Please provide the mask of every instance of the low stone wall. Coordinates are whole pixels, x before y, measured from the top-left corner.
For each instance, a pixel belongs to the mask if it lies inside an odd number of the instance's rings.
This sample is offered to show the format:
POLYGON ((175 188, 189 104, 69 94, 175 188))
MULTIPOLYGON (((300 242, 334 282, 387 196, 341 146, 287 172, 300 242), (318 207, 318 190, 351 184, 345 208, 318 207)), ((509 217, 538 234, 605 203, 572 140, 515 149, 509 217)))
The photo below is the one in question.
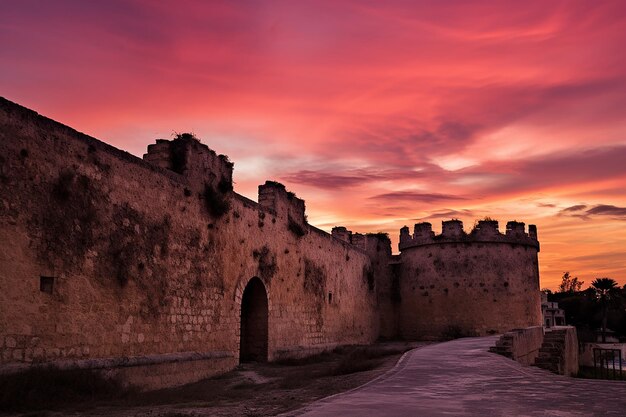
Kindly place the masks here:
POLYGON ((182 362, 172 362, 137 366, 123 367, 103 370, 105 375, 118 379, 125 385, 132 386, 144 391, 161 389, 189 384, 227 372, 237 365, 237 361, 233 356, 193 360, 182 362))
POLYGON ((489 348, 490 352, 503 355, 525 365, 533 365, 562 375, 575 376, 578 372, 578 342, 576 328, 572 326, 557 326, 545 331, 540 325, 523 329, 517 329, 506 333, 497 341, 495 346, 489 348))
POLYGON ((0 98, 0 373, 48 364, 60 369, 93 369, 118 375, 124 380, 146 388, 181 384, 233 368, 239 363, 241 347, 261 346, 260 359, 271 361, 278 357, 308 355, 337 345, 370 344, 378 338, 377 282, 383 281, 391 252, 389 239, 385 235, 361 236, 360 244, 345 242, 306 223, 304 202, 280 184, 270 181, 260 186, 258 204, 232 191, 232 163, 191 137, 156 141, 142 160, 0 98), (268 329, 242 339, 242 309, 253 308, 268 329), (261 281, 266 303, 244 305, 244 294, 249 283, 261 281), (197 357, 195 352, 222 352, 230 357, 197 357), (191 352, 189 360, 164 360, 191 352), (146 373, 145 383, 134 376, 146 373), (154 372, 143 369, 154 365, 154 372))
POLYGON ((515 329, 506 333, 496 342, 496 346, 489 351, 504 355, 524 365, 532 365, 537 357, 544 338, 544 331, 542 326, 535 326, 522 329, 515 329))
POLYGON ((565 343, 563 353, 563 358, 561 361, 561 374, 569 376, 573 376, 577 375, 579 368, 579 359, 578 355, 579 351, 578 346, 578 341, 576 328, 572 326, 565 326, 556 328, 564 331, 565 335, 564 339, 565 343))
POLYGON ((29 364, 13 364, 0 367, 0 375, 18 373, 35 368, 62 370, 72 370, 79 369, 97 371, 105 377, 114 379, 126 386, 131 386, 140 390, 153 390, 188 384, 226 372, 236 366, 237 358, 229 352, 181 352, 169 354, 134 357, 124 357, 78 360, 57 361, 53 363, 29 364))

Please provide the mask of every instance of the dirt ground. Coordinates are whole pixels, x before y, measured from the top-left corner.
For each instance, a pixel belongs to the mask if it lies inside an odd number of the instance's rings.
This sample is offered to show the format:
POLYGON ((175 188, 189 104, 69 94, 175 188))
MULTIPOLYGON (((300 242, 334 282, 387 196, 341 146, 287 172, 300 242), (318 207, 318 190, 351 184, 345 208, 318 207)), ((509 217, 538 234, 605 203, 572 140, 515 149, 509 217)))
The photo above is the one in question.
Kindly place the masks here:
POLYGON ((298 409, 321 398, 355 388, 376 378, 391 369, 405 351, 428 344, 425 342, 389 342, 366 346, 356 346, 342 348, 310 358, 283 361, 279 363, 247 363, 224 375, 177 388, 141 393, 128 393, 113 400, 100 401, 96 400, 57 405, 54 410, 35 410, 12 415, 35 417, 83 416, 98 417, 151 417, 228 416, 272 416, 298 409))

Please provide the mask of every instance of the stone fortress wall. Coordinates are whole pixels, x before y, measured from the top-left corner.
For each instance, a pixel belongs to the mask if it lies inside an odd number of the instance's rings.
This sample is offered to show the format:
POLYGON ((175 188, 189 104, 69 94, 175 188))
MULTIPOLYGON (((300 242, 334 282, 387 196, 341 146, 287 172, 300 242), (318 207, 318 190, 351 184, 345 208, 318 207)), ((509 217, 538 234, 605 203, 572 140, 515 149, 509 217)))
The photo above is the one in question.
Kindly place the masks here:
POLYGON ((259 204, 232 192, 232 164, 192 138, 157 142, 141 160, 5 100, 0 102, 0 314, 0 364, 11 365, 54 361, 84 366, 125 362, 127 358, 148 357, 146 364, 201 358, 204 369, 195 369, 197 378, 233 367, 239 362, 241 301, 245 287, 252 278, 259 278, 267 294, 268 318, 267 359, 310 354, 342 344, 372 343, 378 336, 375 289, 371 269, 372 260, 363 247, 348 244, 305 223, 304 202, 275 182, 259 186, 259 204))
POLYGON ((481 335, 501 333, 512 329, 541 324, 538 258, 539 246, 536 227, 531 224, 526 234, 524 223, 508 221, 504 235, 498 231, 498 221, 488 220, 478 221, 476 227, 469 233, 464 232, 461 220, 451 220, 442 222, 442 233, 435 236, 430 223, 419 223, 414 226, 414 233, 410 236, 408 227, 402 228, 400 236, 401 264, 400 291, 401 295, 399 333, 403 338, 433 338, 445 333, 453 335, 481 335))
POLYGON ((0 98, 0 372, 14 371, 35 364, 112 369, 128 380, 151 389, 188 382, 231 369, 244 359, 268 360, 313 354, 339 345, 371 343, 380 337, 434 338, 453 325, 481 334, 540 324, 536 229, 513 224, 505 236, 493 232, 486 223, 466 236, 456 224, 445 223, 443 236, 432 236, 422 224, 411 237, 402 229, 399 255, 392 255, 389 238, 383 234, 353 234, 340 226, 328 234, 306 223, 305 202, 271 180, 260 186, 258 204, 232 191, 232 162, 189 136, 150 144, 143 160, 0 98))

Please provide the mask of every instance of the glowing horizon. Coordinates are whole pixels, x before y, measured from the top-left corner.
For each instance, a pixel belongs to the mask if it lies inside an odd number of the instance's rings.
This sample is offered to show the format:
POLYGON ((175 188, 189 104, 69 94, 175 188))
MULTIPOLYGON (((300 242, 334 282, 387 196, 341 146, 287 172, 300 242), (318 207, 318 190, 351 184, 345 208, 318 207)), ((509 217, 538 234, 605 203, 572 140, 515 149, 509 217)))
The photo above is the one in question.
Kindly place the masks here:
POLYGON ((561 1, 499 2, 426 1, 356 2, 205 2, 189 0, 172 4, 143 0, 88 3, 75 0, 48 2, 29 0, 4 5, 0 21, 0 95, 138 156, 157 138, 170 138, 173 132, 193 132, 207 145, 235 162, 235 191, 256 200, 256 187, 267 179, 280 181, 306 201, 309 223, 328 231, 337 224, 358 232, 389 232, 396 252, 400 227, 429 220, 437 232, 443 219, 460 218, 468 232, 476 220, 488 216, 499 220, 501 232, 509 219, 539 226, 541 286, 556 289, 565 270, 589 284, 594 278, 608 276, 626 285, 626 120, 622 113, 626 99, 626 56, 622 51, 626 38, 626 8, 622 2, 561 1))

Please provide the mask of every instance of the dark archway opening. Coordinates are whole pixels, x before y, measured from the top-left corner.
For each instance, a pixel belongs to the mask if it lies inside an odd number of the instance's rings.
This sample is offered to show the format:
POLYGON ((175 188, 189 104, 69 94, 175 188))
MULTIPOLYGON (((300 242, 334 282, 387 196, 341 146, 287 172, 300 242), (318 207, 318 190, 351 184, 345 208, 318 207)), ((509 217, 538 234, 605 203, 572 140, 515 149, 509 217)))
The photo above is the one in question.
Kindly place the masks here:
POLYGON ((253 361, 262 362, 267 361, 268 355, 268 302, 266 290, 261 280, 255 277, 249 281, 243 293, 242 299, 241 310, 240 347, 240 363, 253 361))

